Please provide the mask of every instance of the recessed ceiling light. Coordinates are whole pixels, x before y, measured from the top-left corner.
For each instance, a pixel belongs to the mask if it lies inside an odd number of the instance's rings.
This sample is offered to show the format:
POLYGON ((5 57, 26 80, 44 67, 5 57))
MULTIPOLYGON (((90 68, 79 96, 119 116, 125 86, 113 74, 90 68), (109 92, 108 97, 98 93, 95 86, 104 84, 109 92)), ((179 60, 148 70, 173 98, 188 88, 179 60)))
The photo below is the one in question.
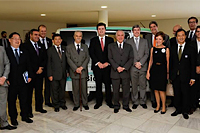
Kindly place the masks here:
POLYGON ((106 6, 101 6, 101 8, 105 9, 106 8, 108 7, 106 6))
POLYGON ((156 17, 156 15, 151 15, 151 17, 156 17))
POLYGON ((41 14, 42 17, 46 16, 46 14, 41 14))

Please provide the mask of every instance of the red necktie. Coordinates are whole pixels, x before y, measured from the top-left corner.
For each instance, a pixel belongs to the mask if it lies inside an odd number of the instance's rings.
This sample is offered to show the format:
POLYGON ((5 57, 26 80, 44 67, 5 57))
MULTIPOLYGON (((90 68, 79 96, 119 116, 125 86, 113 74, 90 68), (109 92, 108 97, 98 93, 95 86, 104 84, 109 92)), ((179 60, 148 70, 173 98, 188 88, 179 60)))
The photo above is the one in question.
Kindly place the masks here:
POLYGON ((103 52, 104 50, 103 38, 101 38, 101 46, 103 52))
POLYGON ((156 47, 156 38, 154 36, 153 47, 156 47))

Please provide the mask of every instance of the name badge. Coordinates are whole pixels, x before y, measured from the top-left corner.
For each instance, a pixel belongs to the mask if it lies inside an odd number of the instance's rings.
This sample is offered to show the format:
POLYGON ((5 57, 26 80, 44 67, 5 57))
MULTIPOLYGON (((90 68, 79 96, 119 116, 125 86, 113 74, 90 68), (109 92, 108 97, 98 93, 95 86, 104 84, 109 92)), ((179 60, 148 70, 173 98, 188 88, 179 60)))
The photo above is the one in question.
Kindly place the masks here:
POLYGON ((24 52, 20 51, 21 54, 24 52))
POLYGON ((185 55, 185 58, 188 58, 188 55, 185 55))
POLYGON ((157 53, 157 51, 154 52, 157 53))
POLYGON ((41 49, 40 45, 38 48, 41 49))
POLYGON ((64 53, 64 50, 61 51, 64 53))

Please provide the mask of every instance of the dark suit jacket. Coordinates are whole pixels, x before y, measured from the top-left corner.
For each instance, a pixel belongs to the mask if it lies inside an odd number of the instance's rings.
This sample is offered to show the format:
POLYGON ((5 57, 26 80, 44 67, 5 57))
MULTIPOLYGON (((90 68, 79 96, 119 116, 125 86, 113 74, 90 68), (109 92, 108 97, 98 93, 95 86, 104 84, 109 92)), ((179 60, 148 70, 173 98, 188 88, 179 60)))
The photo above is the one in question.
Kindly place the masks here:
POLYGON ((188 43, 194 48, 195 52, 195 56, 197 60, 196 61, 196 66, 200 66, 200 53, 199 53, 197 45, 198 45, 196 39, 188 43))
MULTIPOLYGON (((52 40, 50 38, 46 37, 47 44, 49 49, 52 46, 52 40)), ((42 42, 39 40, 42 45, 43 42, 42 42)), ((45 46, 44 47, 45 47, 45 46)), ((45 48, 46 49, 46 48, 45 48)))
POLYGON ((38 44, 39 52, 39 56, 38 56, 36 51, 30 40, 28 41, 22 45, 22 48, 26 49, 28 52, 30 56, 31 65, 33 69, 34 76, 36 76, 36 72, 38 71, 39 67, 45 67, 47 61, 46 58, 45 49, 44 45, 42 45, 39 41, 38 44))
POLYGON ((190 30, 187 31, 186 42, 195 41, 196 39, 196 35, 195 32, 192 39, 188 38, 190 31, 190 30))
POLYGON ((113 79, 126 78, 130 78, 130 67, 132 66, 133 62, 133 49, 131 45, 127 43, 125 43, 123 44, 123 48, 121 52, 120 51, 118 47, 118 44, 117 43, 113 43, 108 46, 108 58, 110 62, 111 66, 111 78, 113 79), (117 68, 120 66, 125 68, 126 69, 122 72, 120 74, 117 70, 117 68))
POLYGON ((172 47, 178 45, 177 42, 176 37, 172 37, 170 40, 170 47, 172 47))
POLYGON ((57 51, 55 47, 56 46, 54 46, 50 47, 47 51, 48 58, 47 69, 47 75, 48 77, 53 76, 53 79, 56 80, 61 80, 62 78, 66 78, 67 68, 67 62, 66 55, 66 51, 65 47, 61 46, 62 60, 61 60, 57 51))
POLYGON ((90 40, 90 45, 89 50, 90 56, 92 60, 92 68, 91 68, 93 71, 94 67, 99 67, 94 65, 97 64, 95 63, 100 62, 102 63, 109 62, 108 57, 108 46, 109 44, 114 42, 113 38, 105 36, 105 42, 104 51, 102 51, 101 46, 99 39, 99 36, 95 37, 90 40))
POLYGON ((170 78, 172 81, 177 77, 177 73, 179 70, 179 75, 182 82, 188 82, 189 84, 190 79, 195 79, 195 75, 196 67, 195 63, 196 61, 194 48, 192 47, 187 43, 186 42, 181 58, 181 59, 179 62, 178 55, 178 45, 173 47, 171 47, 170 56, 170 78))
MULTIPOLYGON (((6 38, 7 44, 7 46, 10 46, 9 40, 7 39, 6 38)), ((3 46, 3 43, 1 38, 0 41, 0 46, 3 46)))
POLYGON ((31 67, 29 55, 27 51, 23 49, 20 48, 19 57, 20 55, 19 63, 18 65, 16 59, 15 54, 12 49, 10 45, 6 50, 7 55, 10 61, 10 70, 9 77, 8 79, 10 83, 12 86, 19 85, 24 85, 25 83, 25 81, 23 77, 23 73, 26 71, 28 71, 28 77, 31 78, 33 77, 32 67, 31 67))
MULTIPOLYGON (((152 41, 152 34, 147 34, 145 37, 145 39, 147 39, 149 47, 149 51, 151 48, 152 46, 153 48, 152 41)), ((165 36, 165 40, 163 44, 164 45, 169 48, 170 48, 170 44, 169 37, 166 33, 165 36)))

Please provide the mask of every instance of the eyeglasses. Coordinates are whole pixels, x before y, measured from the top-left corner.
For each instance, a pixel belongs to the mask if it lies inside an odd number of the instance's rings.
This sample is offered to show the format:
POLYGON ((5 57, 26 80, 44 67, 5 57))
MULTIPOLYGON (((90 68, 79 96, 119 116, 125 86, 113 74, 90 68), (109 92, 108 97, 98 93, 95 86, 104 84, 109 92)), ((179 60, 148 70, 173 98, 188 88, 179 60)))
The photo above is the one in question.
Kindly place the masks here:
POLYGON ((189 22, 189 24, 193 24, 197 22, 196 21, 193 21, 189 22))

